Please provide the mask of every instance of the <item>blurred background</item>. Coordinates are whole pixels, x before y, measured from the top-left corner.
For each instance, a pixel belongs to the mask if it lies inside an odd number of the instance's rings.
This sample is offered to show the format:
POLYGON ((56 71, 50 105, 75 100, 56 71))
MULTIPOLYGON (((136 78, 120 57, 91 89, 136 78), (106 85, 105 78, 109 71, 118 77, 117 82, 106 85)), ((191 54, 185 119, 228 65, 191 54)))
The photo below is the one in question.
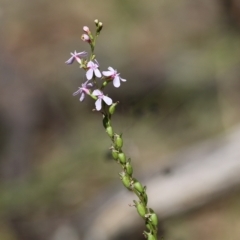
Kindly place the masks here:
MULTIPOLYGON (((236 0, 171 0, 167 1, 121 0, 89 1, 0 0, 0 240, 59 240, 63 239, 74 240, 82 239, 80 231, 76 226, 86 219, 90 213, 82 212, 85 207, 95 200, 98 195, 109 193, 106 189, 122 187, 118 178, 119 166, 112 161, 108 150, 110 142, 102 126, 101 116, 91 111, 95 104, 90 98, 82 103, 72 95, 84 80, 84 72, 75 64, 68 66, 64 64, 74 50, 81 51, 89 51, 89 46, 81 41, 82 27, 86 25, 93 30, 96 17, 103 22, 104 27, 97 43, 96 54, 102 70, 106 70, 109 66, 116 68, 127 81, 118 89, 108 86, 109 95, 116 101, 120 101, 113 122, 115 130, 124 134, 126 154, 132 158, 136 171, 136 176, 147 175, 152 166, 162 167, 168 160, 167 156, 193 145, 220 135, 228 134, 228 130, 240 123, 239 93, 240 87, 240 2, 236 0)), ((163 219, 161 223, 161 235, 165 240, 240 239, 240 192, 238 187, 200 208, 163 219)), ((145 239, 141 235, 130 239, 145 239)), ((102 202, 95 201, 95 207, 102 202)), ((126 209, 129 202, 123 202, 126 209)))

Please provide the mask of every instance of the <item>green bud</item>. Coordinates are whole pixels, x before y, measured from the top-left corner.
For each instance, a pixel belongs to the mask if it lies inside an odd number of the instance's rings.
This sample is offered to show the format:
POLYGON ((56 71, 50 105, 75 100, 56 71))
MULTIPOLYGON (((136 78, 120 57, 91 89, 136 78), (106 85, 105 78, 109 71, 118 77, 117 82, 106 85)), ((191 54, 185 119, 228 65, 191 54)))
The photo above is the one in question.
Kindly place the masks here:
POLYGON ((157 213, 151 213, 150 217, 149 218, 153 225, 156 226, 158 225, 158 218, 156 214, 157 213))
POLYGON ((144 193, 144 188, 140 182, 136 181, 135 181, 133 185, 134 189, 135 189, 140 193, 144 193))
POLYGON ((152 229, 151 225, 148 223, 146 225, 147 229, 151 231, 152 229))
POLYGON ((126 157, 124 153, 120 153, 118 154, 118 158, 120 162, 120 163, 125 164, 126 162, 126 157))
POLYGON ((130 180, 128 176, 124 176, 122 179, 122 181, 125 187, 128 188, 130 187, 130 180))
POLYGON ((108 81, 104 81, 102 85, 102 87, 106 87, 106 86, 109 82, 108 81))
POLYGON ((135 205, 137 209, 137 211, 141 217, 145 218, 146 210, 146 208, 144 204, 143 203, 134 201, 136 205, 135 205))
POLYGON ((114 114, 117 103, 113 103, 109 108, 109 112, 112 116, 114 114))
POLYGON ((133 171, 132 164, 131 166, 130 162, 127 162, 125 166, 127 174, 130 176, 132 176, 133 171))
POLYGON ((127 188, 131 187, 130 186, 131 179, 130 178, 127 174, 126 176, 126 173, 123 172, 121 173, 120 174, 123 185, 127 188))
POLYGON ((144 234, 147 238, 147 240, 157 240, 153 234, 151 233, 144 232, 144 234))
POLYGON ((145 191, 143 194, 141 194, 143 197, 146 205, 148 202, 148 197, 145 191))
POLYGON ((112 151, 112 156, 114 160, 118 160, 118 150, 117 152, 114 148, 112 151))
POLYGON ((119 135, 115 135, 115 143, 118 148, 122 148, 123 145, 123 141, 121 136, 119 135))
POLYGON ((114 133, 113 132, 113 128, 110 126, 109 125, 106 129, 106 131, 110 137, 113 137, 114 133))
POLYGON ((103 115, 103 125, 105 129, 109 126, 110 126, 110 122, 109 118, 105 115, 103 115))

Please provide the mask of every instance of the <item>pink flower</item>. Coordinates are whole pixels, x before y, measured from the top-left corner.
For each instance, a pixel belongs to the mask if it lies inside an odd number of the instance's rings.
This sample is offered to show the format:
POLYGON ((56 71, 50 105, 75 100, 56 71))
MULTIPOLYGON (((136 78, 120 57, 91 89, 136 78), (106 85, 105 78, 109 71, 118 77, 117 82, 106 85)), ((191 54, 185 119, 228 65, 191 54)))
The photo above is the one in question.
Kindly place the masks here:
POLYGON ((127 79, 123 79, 120 77, 120 73, 117 73, 117 70, 115 70, 111 67, 108 67, 108 70, 110 71, 104 71, 102 72, 104 76, 111 79, 112 81, 113 79, 113 83, 114 87, 118 88, 119 86, 120 88, 120 81, 121 81, 125 82, 126 80, 127 79))
POLYGON ((101 91, 97 89, 93 91, 92 95, 97 96, 98 98, 95 103, 95 106, 97 111, 101 110, 102 106, 102 99, 107 105, 111 105, 112 103, 112 99, 107 96, 104 95, 102 91, 101 93, 101 91))
POLYGON ((72 64, 74 61, 75 59, 80 65, 81 63, 81 58, 85 57, 87 56, 87 52, 83 51, 85 52, 81 52, 77 53, 75 50, 74 53, 70 53, 71 55, 71 57, 64 63, 68 64, 72 64))
POLYGON ((102 76, 101 73, 98 68, 99 66, 98 62, 95 59, 95 64, 93 61, 89 61, 87 65, 88 69, 86 73, 86 76, 88 80, 91 80, 93 76, 93 72, 94 73, 96 77, 100 78, 102 76))
POLYGON ((81 87, 79 87, 77 91, 73 93, 73 96, 77 96, 75 95, 80 94, 80 99, 78 100, 83 101, 85 97, 85 92, 86 94, 90 94, 89 88, 90 89, 93 85, 92 83, 88 83, 88 81, 87 81, 81 85, 83 86, 81 87))
POLYGON ((90 37, 86 34, 82 34, 81 39, 85 42, 91 42, 90 37))
POLYGON ((87 33, 87 34, 91 34, 90 33, 89 27, 85 26, 83 27, 83 31, 87 33))

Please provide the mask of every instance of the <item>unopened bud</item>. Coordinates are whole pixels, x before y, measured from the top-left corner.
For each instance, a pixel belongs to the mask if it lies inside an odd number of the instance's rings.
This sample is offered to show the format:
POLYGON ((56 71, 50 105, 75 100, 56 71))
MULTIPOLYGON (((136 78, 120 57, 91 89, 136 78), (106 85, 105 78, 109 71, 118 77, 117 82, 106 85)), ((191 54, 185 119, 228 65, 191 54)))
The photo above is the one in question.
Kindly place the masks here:
POLYGON ((151 231, 152 230, 152 226, 148 223, 146 225, 147 229, 151 231))
POLYGON ((109 82, 110 81, 104 81, 102 84, 103 87, 106 87, 109 82))
POLYGON ((130 162, 127 162, 125 166, 127 174, 130 176, 132 176, 133 171, 132 164, 131 166, 130 162))
POLYGON ((111 137, 112 138, 114 134, 113 132, 113 128, 111 126, 107 126, 106 131, 108 133, 109 137, 111 137))
POLYGON ((148 197, 145 191, 145 189, 143 194, 142 194, 145 204, 149 203, 148 202, 148 197))
POLYGON ((143 203, 134 201, 135 205, 135 206, 137 209, 137 211, 141 217, 145 218, 146 212, 146 208, 144 204, 143 203))
POLYGON ((120 175, 122 182, 125 187, 129 189, 131 180, 129 176, 127 175, 125 175, 127 174, 123 172, 121 173, 120 174, 120 175))
POLYGON ((158 224, 158 218, 156 214, 157 213, 151 213, 149 217, 150 220, 154 226, 157 226, 158 224))
POLYGON ((126 162, 126 157, 124 153, 120 153, 118 154, 118 158, 120 162, 120 163, 125 164, 126 162))
POLYGON ((109 112, 112 116, 114 114, 116 106, 118 103, 113 103, 109 108, 109 112))
POLYGON ((98 25, 97 32, 100 32, 102 30, 103 26, 102 22, 99 22, 98 25))
POLYGON ((85 26, 82 28, 84 29, 82 30, 88 34, 90 34, 90 31, 88 27, 86 26, 85 26))
POLYGON ((119 149, 122 148, 123 144, 123 141, 121 136, 119 135, 115 135, 115 143, 116 145, 119 149))
POLYGON ((96 19, 94 21, 96 26, 98 27, 99 21, 100 20, 96 19))
POLYGON ((156 240, 156 237, 150 232, 151 233, 145 232, 144 233, 144 234, 147 238, 147 240, 156 240))
POLYGON ((112 156, 114 160, 118 160, 118 151, 117 151, 114 149, 112 149, 112 156))
POLYGON ((90 37, 86 34, 82 34, 81 39, 85 42, 91 42, 90 37))
POLYGON ((106 116, 108 115, 103 115, 103 124, 104 128, 108 128, 106 127, 110 126, 110 121, 108 117, 106 116))
POLYGON ((144 192, 144 188, 140 182, 139 181, 135 181, 133 185, 134 189, 136 189, 139 193, 143 193, 144 192))

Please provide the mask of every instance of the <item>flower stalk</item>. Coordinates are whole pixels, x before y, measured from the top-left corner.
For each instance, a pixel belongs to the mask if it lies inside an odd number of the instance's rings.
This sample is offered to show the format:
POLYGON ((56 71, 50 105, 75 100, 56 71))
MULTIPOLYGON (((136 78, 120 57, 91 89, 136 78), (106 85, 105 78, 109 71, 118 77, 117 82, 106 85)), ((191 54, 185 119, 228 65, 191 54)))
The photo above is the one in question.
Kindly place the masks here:
POLYGON ((157 233, 158 219, 156 214, 152 209, 148 207, 148 198, 145 185, 144 187, 140 181, 133 177, 133 167, 131 163, 131 159, 127 157, 123 150, 124 143, 122 134, 119 134, 115 132, 111 122, 117 106, 119 102, 115 102, 108 96, 104 92, 106 86, 112 81, 114 87, 119 88, 122 82, 126 82, 126 79, 121 78, 119 73, 113 67, 108 67, 108 71, 100 71, 100 65, 96 59, 94 52, 97 38, 100 34, 104 24, 95 19, 96 31, 94 36, 86 25, 83 28, 84 34, 83 32, 81 39, 90 45, 91 53, 88 60, 86 51, 77 53, 78 52, 71 53, 71 58, 64 63, 71 64, 75 61, 78 62, 81 68, 86 71, 86 77, 87 81, 81 85, 76 92, 73 93, 74 96, 80 94, 80 101, 83 101, 86 95, 90 96, 95 102, 95 109, 101 113, 103 118, 102 122, 106 132, 111 140, 112 145, 110 149, 113 159, 121 166, 122 170, 119 174, 121 180, 124 186, 135 194, 138 199, 133 201, 138 214, 145 222, 147 230, 143 232, 144 236, 149 240, 157 240, 157 233), (102 80, 102 84, 97 83, 102 80), (93 92, 91 88, 95 88, 93 92))

